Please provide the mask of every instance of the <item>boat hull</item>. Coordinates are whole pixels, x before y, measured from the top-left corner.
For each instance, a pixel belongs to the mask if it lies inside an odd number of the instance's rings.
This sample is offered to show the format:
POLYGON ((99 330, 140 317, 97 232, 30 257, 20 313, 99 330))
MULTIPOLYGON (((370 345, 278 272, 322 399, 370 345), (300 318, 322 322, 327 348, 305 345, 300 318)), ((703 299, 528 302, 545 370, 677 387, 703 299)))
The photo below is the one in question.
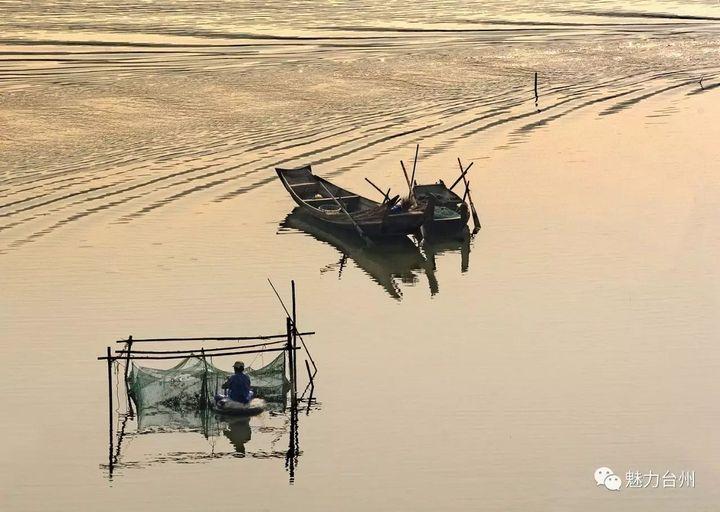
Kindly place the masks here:
POLYGON ((266 410, 266 404, 264 400, 255 398, 246 404, 232 400, 228 398, 223 398, 219 399, 216 399, 211 402, 212 408, 215 412, 224 415, 245 417, 258 415, 259 414, 266 410))

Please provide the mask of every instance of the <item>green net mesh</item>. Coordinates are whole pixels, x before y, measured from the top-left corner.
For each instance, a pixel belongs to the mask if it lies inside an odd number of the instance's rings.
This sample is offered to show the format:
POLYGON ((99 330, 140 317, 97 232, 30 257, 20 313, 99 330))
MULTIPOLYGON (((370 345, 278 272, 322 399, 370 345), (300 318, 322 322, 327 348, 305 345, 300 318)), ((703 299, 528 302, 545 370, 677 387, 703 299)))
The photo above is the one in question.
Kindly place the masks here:
POLYGON ((434 215, 434 219, 459 219, 461 218, 460 214, 453 210, 444 206, 435 206, 434 215))
MULTIPOLYGON (((171 411, 178 412, 199 410, 205 408, 208 400, 220 390, 223 382, 232 374, 213 365, 211 359, 193 356, 182 360, 179 364, 169 369, 161 369, 139 366, 133 363, 128 377, 130 390, 139 413, 171 411)), ((281 401, 287 391, 289 384, 285 376, 285 352, 283 351, 270 363, 257 369, 249 368, 245 371, 251 381, 251 386, 255 396, 271 401, 281 401)))

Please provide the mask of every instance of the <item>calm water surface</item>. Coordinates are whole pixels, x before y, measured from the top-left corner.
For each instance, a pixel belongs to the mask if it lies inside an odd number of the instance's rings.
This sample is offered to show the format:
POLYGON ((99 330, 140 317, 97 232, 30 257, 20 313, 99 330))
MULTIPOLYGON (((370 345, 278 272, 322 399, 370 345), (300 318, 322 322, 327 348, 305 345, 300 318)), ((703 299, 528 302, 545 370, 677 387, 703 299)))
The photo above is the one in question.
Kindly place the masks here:
POLYGON ((4 419, 0 444, 0 505, 3 510, 125 509, 194 510, 241 504, 263 511, 295 506, 306 510, 709 510, 720 500, 718 348, 720 180, 718 176, 720 13, 718 2, 493 2, 129 2, 0 2, 0 325, 4 419), (194 430, 144 434, 130 421, 116 472, 108 478, 105 368, 93 359, 118 337, 267 334, 284 330, 284 317, 265 279, 269 276, 286 292, 291 277, 299 284, 300 328, 318 331, 310 346, 319 367, 316 408, 299 419, 301 454, 292 486, 281 455, 288 444, 288 417, 266 414, 207 438, 194 430), (476 163, 469 176, 484 228, 472 239, 418 247, 410 242, 378 250, 315 232, 290 215, 293 206, 271 169, 307 163, 345 187, 374 198, 364 176, 402 193, 399 159, 409 160, 420 142, 419 181, 455 180, 457 156, 476 163), (607 465, 625 479, 625 472, 696 471, 695 489, 597 489, 592 472, 607 465), (539 101, 534 104, 533 72, 539 75, 539 101))

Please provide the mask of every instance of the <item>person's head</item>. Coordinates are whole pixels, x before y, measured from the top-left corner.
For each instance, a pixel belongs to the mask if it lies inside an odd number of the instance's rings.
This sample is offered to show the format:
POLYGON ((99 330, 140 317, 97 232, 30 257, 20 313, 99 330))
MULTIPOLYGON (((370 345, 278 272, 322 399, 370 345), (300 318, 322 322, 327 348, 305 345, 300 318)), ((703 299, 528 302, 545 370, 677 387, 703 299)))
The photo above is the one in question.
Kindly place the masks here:
POLYGON ((236 361, 233 366, 235 373, 241 373, 243 372, 245 367, 244 362, 240 361, 236 361))

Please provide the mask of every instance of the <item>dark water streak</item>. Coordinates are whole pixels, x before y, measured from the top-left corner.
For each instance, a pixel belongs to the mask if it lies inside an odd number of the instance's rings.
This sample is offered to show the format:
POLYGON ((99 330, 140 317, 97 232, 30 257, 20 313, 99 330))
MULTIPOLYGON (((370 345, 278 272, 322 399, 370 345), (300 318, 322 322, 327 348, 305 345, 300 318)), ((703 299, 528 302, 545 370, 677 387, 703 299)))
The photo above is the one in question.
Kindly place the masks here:
POLYGON ((0 21, 5 30, 0 40, 0 90, 13 128, 6 131, 7 166, 0 176, 0 228, 6 247, 19 247, 98 212, 115 211, 115 222, 129 223, 177 202, 201 195, 215 204, 231 200, 273 182, 272 166, 313 163, 334 178, 372 163, 417 142, 423 142, 424 156, 439 155, 458 143, 492 130, 508 130, 511 144, 571 113, 605 104, 602 115, 620 112, 646 99, 687 87, 689 95, 712 89, 718 69, 710 54, 720 33, 717 16, 687 12, 674 13, 578 8, 555 9, 549 5, 540 20, 529 16, 524 4, 486 3, 479 15, 466 6, 405 6, 404 23, 388 23, 385 10, 369 3, 363 16, 345 6, 316 13, 292 12, 287 19, 276 16, 285 6, 234 3, 202 14, 183 4, 131 5, 138 12, 121 22, 113 4, 88 5, 85 12, 43 2, 31 8, 10 1, 2 8, 17 15, 0 21), (35 141, 43 129, 60 134, 87 126, 82 136, 70 135, 72 143, 35 141), (529 108, 531 75, 539 70, 541 98, 537 108, 529 108), (234 21, 248 9, 254 10, 241 26, 234 21), (238 91, 249 98, 238 102, 231 99, 238 91), (694 87, 700 76, 705 76, 705 88, 694 87), (30 120, 37 126, 29 131, 22 126, 30 120), (156 120, 157 127, 142 122, 144 118, 156 120), (274 107, 256 109, 263 101, 274 107))

